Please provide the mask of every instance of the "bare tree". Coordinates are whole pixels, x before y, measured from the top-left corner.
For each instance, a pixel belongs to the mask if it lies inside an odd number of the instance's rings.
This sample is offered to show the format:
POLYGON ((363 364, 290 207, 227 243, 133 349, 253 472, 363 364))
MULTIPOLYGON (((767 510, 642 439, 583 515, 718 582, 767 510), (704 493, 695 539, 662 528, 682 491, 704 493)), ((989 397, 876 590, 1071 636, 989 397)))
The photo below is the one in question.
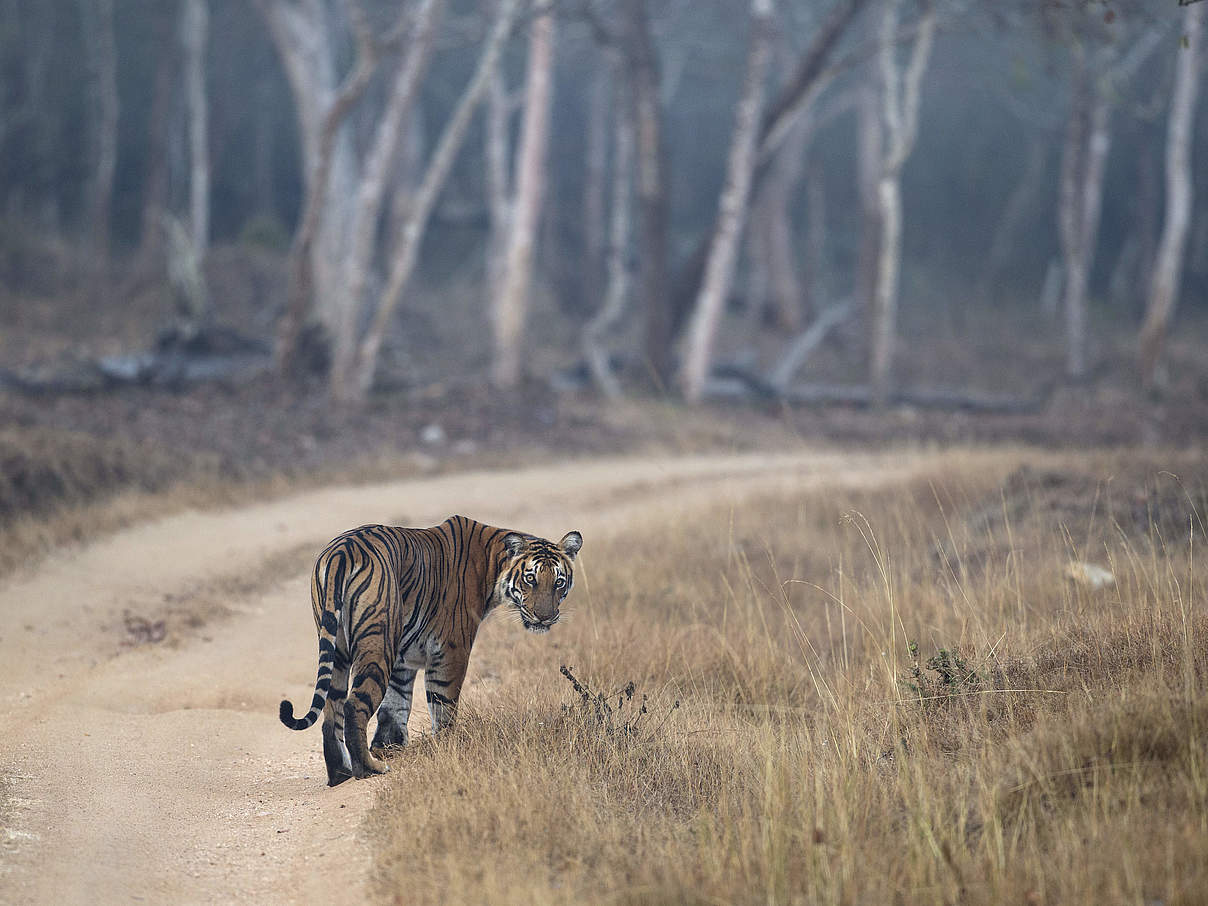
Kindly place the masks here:
POLYGON ((164 236, 163 219, 166 211, 168 188, 168 135, 175 81, 179 62, 172 36, 172 25, 178 21, 176 4, 166 4, 166 8, 156 10, 154 17, 154 42, 156 50, 156 61, 147 131, 147 168, 142 201, 140 239, 135 272, 147 272, 156 263, 162 253, 164 236))
MULTIPOLYGON (((379 49, 358 2, 349 1, 350 20, 357 46, 355 63, 343 79, 337 83, 335 39, 329 27, 326 4, 320 0, 253 0, 267 24, 291 87, 298 119, 305 186, 303 208, 290 250, 286 311, 278 327, 277 355, 280 370, 288 374, 296 368, 300 337, 314 298, 329 299, 337 296, 356 176, 352 145, 347 129, 347 117, 363 94, 376 67, 379 49)), ((313 308, 319 320, 329 329, 335 328, 332 312, 320 305, 313 308)))
MULTIPOLYGON (((629 290, 628 252, 631 228, 631 190, 633 178, 633 113, 621 98, 614 98, 615 119, 611 203, 607 252, 607 282, 602 304, 594 317, 589 320, 583 331, 583 350, 593 381, 606 396, 617 399, 621 394, 621 386, 612 370, 605 342, 606 334, 622 321, 629 290)), ((610 69, 618 76, 619 58, 613 58, 610 69)))
POLYGON ((725 182, 719 202, 718 221, 705 270, 705 276, 694 309, 687 336, 680 382, 685 399, 694 404, 702 399, 711 362, 713 345, 733 277, 739 243, 746 216, 756 157, 763 92, 772 52, 772 0, 751 0, 751 33, 746 75, 738 105, 725 182))
POLYGON ((1108 128, 1109 107, 1105 93, 1092 90, 1085 52, 1080 46, 1075 51, 1071 112, 1064 140, 1060 187, 1059 222, 1063 259, 1063 295, 1067 348, 1066 370, 1068 377, 1079 378, 1086 372, 1086 294, 1097 235, 1102 194, 1102 185, 1110 139, 1108 128))
POLYGON ((650 31, 646 0, 622 0, 622 48, 635 127, 636 185, 638 217, 637 238, 639 249, 638 299, 644 314, 644 353, 646 362, 656 382, 666 382, 671 372, 672 318, 668 303, 667 278, 669 211, 666 156, 662 131, 658 64, 650 31))
POLYGON ((521 343, 532 277, 533 251, 544 191, 544 165, 548 140, 550 104, 552 95, 551 76, 553 59, 554 15, 547 10, 531 21, 523 123, 516 161, 517 170, 515 198, 503 280, 492 310, 492 320, 494 344, 493 383, 500 388, 513 388, 521 377, 521 343))
POLYGON ((1190 161, 1194 114, 1200 77, 1200 59, 1205 5, 1193 5, 1186 10, 1184 44, 1177 63, 1168 122, 1166 168, 1166 215, 1150 286, 1146 314, 1140 333, 1139 364, 1142 380, 1146 387, 1152 387, 1157 379, 1162 352, 1170 320, 1178 299, 1186 240, 1190 222, 1194 191, 1190 161))
MULTIPOLYGON (((838 0, 819 25, 811 41, 797 62, 785 83, 768 104, 759 124, 755 170, 752 175, 752 190, 757 192, 770 171, 780 145, 791 132, 795 122, 814 101, 831 74, 828 67, 842 38, 869 0, 838 0)), ((677 332, 689 315, 698 296, 717 225, 716 219, 702 235, 697 247, 680 269, 670 294, 669 337, 677 332)))
POLYGON ((1073 379, 1084 377, 1087 369, 1086 335, 1088 287, 1097 244, 1107 158, 1111 140, 1110 123, 1113 97, 1155 48, 1163 30, 1151 27, 1141 33, 1121 56, 1121 42, 1099 37, 1097 22, 1089 28, 1073 35, 1073 60, 1071 72, 1071 108, 1064 139, 1060 179, 1058 221, 1062 250, 1063 301, 1067 343, 1066 374, 1073 379), (1100 44, 1094 51, 1087 48, 1092 39, 1100 44))
POLYGON ((90 133, 93 150, 89 183, 88 218, 92 266, 102 277, 99 288, 105 284, 110 251, 110 222, 117 157, 119 106, 113 0, 79 0, 82 27, 85 43, 90 99, 89 107, 90 133))
POLYGON ((764 275, 748 291, 753 316, 760 320, 770 314, 778 327, 792 331, 798 330, 806 314, 807 301, 805 289, 798 271, 793 246, 793 230, 789 207, 795 187, 800 179, 810 134, 808 118, 803 115, 777 154, 769 176, 753 200, 748 233, 752 273, 764 275))
POLYGON ((870 389, 874 403, 883 404, 888 400, 890 377, 895 347, 898 282, 900 268, 902 216, 900 186, 900 172, 913 147, 917 133, 921 81, 929 59, 936 23, 935 7, 930 0, 925 0, 909 61, 904 74, 899 72, 895 51, 901 0, 886 0, 881 23, 879 60, 880 64, 885 146, 878 181, 878 195, 880 214, 880 235, 876 287, 873 299, 870 362, 870 389))
POLYGON ((881 222, 877 188, 884 152, 883 126, 876 80, 871 74, 857 91, 856 115, 857 119, 857 191, 860 207, 860 232, 855 271, 855 293, 857 302, 870 322, 874 296, 876 291, 881 229, 881 222))
POLYGON ((583 252, 580 280, 581 292, 589 297, 585 301, 588 308, 597 305, 602 296, 600 289, 605 278, 608 239, 605 233, 606 217, 606 171, 610 136, 609 132, 612 95, 611 82, 619 75, 610 61, 612 56, 601 54, 591 78, 586 114, 587 118, 586 150, 584 166, 584 184, 582 208, 583 252))
POLYGON ((500 0, 490 34, 487 38, 476 69, 445 126, 429 161, 390 259, 393 263, 385 289, 369 326, 358 346, 357 354, 348 374, 332 374, 331 391, 335 398, 354 402, 365 399, 372 384, 379 352, 388 326, 416 267, 421 243, 436 200, 463 143, 471 120, 497 67, 504 43, 511 32, 519 0, 500 0))
POLYGON ((209 243, 210 219, 210 160, 208 142, 208 105, 205 84, 205 52, 207 44, 209 15, 206 0, 185 0, 181 21, 181 38, 184 50, 185 102, 188 123, 190 172, 189 219, 189 238, 191 250, 187 260, 196 273, 189 285, 194 296, 188 300, 186 331, 199 331, 209 319, 209 302, 204 269, 209 243))
POLYGON ((415 14, 406 50, 398 66, 384 108, 376 121, 371 141, 362 166, 349 226, 349 243, 343 262, 343 276, 336 301, 336 329, 332 369, 333 375, 347 375, 353 366, 358 340, 359 314, 363 309, 379 227, 383 198, 403 127, 416 103, 420 87, 430 59, 438 20, 444 0, 421 0, 415 14))
POLYGON ((487 91, 484 161, 485 165, 485 182, 489 227, 486 254, 486 303, 489 310, 503 273, 511 216, 512 181, 509 131, 512 112, 512 102, 502 67, 497 67, 489 80, 487 91))

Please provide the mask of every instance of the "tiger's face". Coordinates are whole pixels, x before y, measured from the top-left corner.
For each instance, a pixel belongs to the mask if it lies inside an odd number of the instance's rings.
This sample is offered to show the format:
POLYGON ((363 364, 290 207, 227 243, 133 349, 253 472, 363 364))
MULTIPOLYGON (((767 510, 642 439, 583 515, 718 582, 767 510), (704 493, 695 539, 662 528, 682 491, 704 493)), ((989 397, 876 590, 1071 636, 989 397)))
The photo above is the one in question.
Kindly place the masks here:
POLYGON ((508 556, 500 577, 498 591, 500 600, 517 611, 525 628, 533 633, 546 633, 560 617, 559 608, 573 586, 573 562, 582 545, 580 532, 570 531, 556 544, 544 539, 510 533, 503 539, 508 556))

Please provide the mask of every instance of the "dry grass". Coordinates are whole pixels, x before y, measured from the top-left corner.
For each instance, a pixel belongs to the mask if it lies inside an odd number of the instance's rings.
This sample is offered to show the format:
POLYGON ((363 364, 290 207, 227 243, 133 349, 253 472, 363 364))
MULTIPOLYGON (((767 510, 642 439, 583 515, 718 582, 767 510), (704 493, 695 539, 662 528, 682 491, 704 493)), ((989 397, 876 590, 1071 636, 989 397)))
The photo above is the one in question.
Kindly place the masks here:
POLYGON ((949 456, 939 460, 934 478, 887 491, 756 501, 736 512, 695 513, 611 539, 589 538, 575 617, 544 640, 519 639, 509 626, 475 654, 478 675, 457 730, 421 740, 394 761, 394 773, 370 821, 377 893, 384 901, 526 903, 1201 903, 1208 886, 1208 626, 1202 546, 1207 504, 1204 459, 1192 455, 1142 461, 1116 453, 1091 460, 1049 458, 1043 467, 986 475, 949 456), (1116 585, 1093 592, 1063 578, 1071 558, 1102 564, 1116 575, 1116 585), (562 662, 591 687, 584 700, 558 671, 562 662), (595 692, 609 691, 602 713, 595 692))

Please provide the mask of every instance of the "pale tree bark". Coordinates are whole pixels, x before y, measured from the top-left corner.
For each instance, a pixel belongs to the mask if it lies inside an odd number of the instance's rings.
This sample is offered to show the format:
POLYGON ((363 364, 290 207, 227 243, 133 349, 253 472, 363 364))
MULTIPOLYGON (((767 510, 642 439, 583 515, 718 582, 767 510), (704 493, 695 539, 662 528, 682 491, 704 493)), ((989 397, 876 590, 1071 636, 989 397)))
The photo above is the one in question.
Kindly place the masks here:
POLYGON ((1060 200, 1060 231, 1064 263, 1063 305, 1066 335, 1066 371, 1068 378, 1081 378, 1086 372, 1086 351, 1087 291, 1097 236, 1107 153, 1110 145, 1109 116, 1110 111, 1104 91, 1092 89, 1085 59, 1080 53, 1076 61, 1072 109, 1063 154, 1060 200))
POLYGON ((891 372, 896 338, 896 320, 901 254, 902 211, 900 189, 901 170, 913 147, 917 133, 922 78, 929 60, 936 24, 935 7, 929 0, 924 6, 908 64, 904 74, 900 73, 894 56, 901 0, 886 0, 882 21, 879 58, 882 83, 882 113, 885 130, 885 149, 877 187, 880 212, 880 235, 876 287, 873 299, 870 362, 870 391, 875 404, 884 405, 889 397, 891 372))
POLYGON ((819 311, 819 299, 824 298, 829 290, 829 274, 827 266, 826 245, 827 234, 826 223, 826 180, 822 163, 817 154, 809 154, 805 164, 806 216, 803 269, 805 275, 802 284, 802 311, 808 316, 812 316, 819 311))
POLYGON ((1120 57, 1117 46, 1107 45, 1097 52, 1093 66, 1080 39, 1075 42, 1072 76, 1071 111, 1064 142, 1060 180, 1058 221, 1063 260, 1063 301, 1066 335, 1066 375, 1074 380, 1084 377, 1087 371, 1087 300, 1098 237, 1106 163, 1111 139, 1110 127, 1111 99, 1155 48, 1163 33, 1159 26, 1141 34, 1120 57))
POLYGON ((739 243, 745 221, 758 147, 760 117, 765 83, 771 58, 773 6, 771 0, 751 0, 751 33, 746 76, 736 112, 736 120, 725 182, 720 199, 717 226, 706 264, 704 277, 689 325, 679 382, 685 398, 691 404, 702 400, 711 362, 714 343, 733 277, 739 243))
POLYGON ((656 383, 664 387, 671 373, 672 320, 667 289, 669 209, 666 156, 663 137, 658 65, 650 30, 646 0, 621 0, 622 47, 635 131, 638 265, 638 298, 644 317, 643 349, 647 367, 656 383))
POLYGON ((780 329, 798 331, 809 312, 807 294, 798 271, 794 251, 794 234, 789 206, 800 177, 812 131, 809 114, 803 114, 776 153, 769 175, 753 200, 748 232, 750 257, 753 279, 748 293, 756 324, 768 317, 780 329))
POLYGON ((551 80, 553 58, 554 14, 547 12, 534 19, 530 26, 524 115, 516 162, 517 172, 511 232, 502 284, 492 310, 494 347, 493 360, 493 381, 496 387, 507 389, 516 386, 521 376, 522 341, 531 284, 535 241, 545 188, 545 163, 552 92, 551 80))
POLYGON ((119 112, 119 100, 116 78, 116 49, 113 0, 79 0, 89 78, 91 138, 93 149, 89 182, 88 221, 91 266, 100 279, 93 287, 103 292, 107 280, 110 251, 110 222, 117 157, 117 136, 119 112))
POLYGON ((606 269, 607 248, 605 199, 610 117, 612 97, 611 84, 617 73, 606 56, 601 54, 592 77, 587 107, 587 124, 582 211, 583 257, 581 268, 581 294, 587 296, 584 307, 589 310, 598 306, 602 295, 600 289, 604 284, 606 269))
POLYGON ((498 67, 489 80, 487 92, 484 160, 486 196, 489 221, 489 232, 486 251, 486 304, 489 311, 503 273, 510 229, 512 186, 510 159, 510 137, 511 103, 504 72, 498 67))
POLYGON ((277 348, 278 369, 286 375, 298 368, 299 341, 312 310, 319 323, 334 334, 334 313, 323 301, 336 297, 355 180, 355 165, 346 119, 363 94, 376 65, 376 53, 367 22, 355 1, 349 5, 357 47, 357 61, 342 82, 336 83, 335 52, 322 0, 253 0, 268 26, 289 82, 298 119, 306 193, 289 254, 286 310, 278 327, 277 348))
POLYGON ((399 64, 384 108, 377 120, 361 171, 349 228, 349 244, 343 264, 343 276, 334 302, 337 330, 335 335, 332 366, 333 374, 347 374, 352 368, 358 344, 359 313, 363 311, 379 226, 383 198, 403 127, 415 105, 431 56, 437 24, 444 0, 422 0, 415 14, 406 49, 399 64))
MULTIPOLYGON (((615 117, 611 205, 607 251, 607 282, 602 304, 597 313, 586 325, 583 334, 583 351, 594 382, 603 394, 612 399, 621 397, 621 385, 612 370, 605 341, 608 333, 622 322, 629 291, 628 253, 631 229, 631 189, 633 178, 634 127, 631 112, 619 97, 614 99, 615 117)), ((617 60, 611 67, 614 76, 619 76, 617 60)))
POLYGON ((465 138, 472 116, 480 103, 498 64, 501 53, 516 16, 517 0, 500 0, 492 27, 476 69, 441 134, 410 207, 409 214, 390 257, 393 263, 386 286, 368 329, 360 343, 354 365, 349 374, 333 373, 331 387, 333 398, 354 402, 364 400, 372 384, 379 354, 386 330, 417 264, 420 246, 436 200, 465 138))
POLYGON ((855 297, 871 327, 871 315, 876 288, 881 228, 877 189, 882 160, 884 155, 884 137, 878 90, 871 75, 858 91, 856 110, 857 116, 857 189, 861 212, 860 241, 857 254, 855 277, 855 297))
POLYGON ((187 302, 189 308, 185 327, 187 332, 199 331, 209 319, 209 302, 204 270, 209 241, 210 221, 210 164, 208 142, 208 107, 205 84, 205 52, 208 40, 208 9, 205 0, 185 0, 181 22, 181 39, 184 51, 185 101, 188 122, 190 171, 189 220, 189 237, 192 248, 188 259, 197 272, 191 284, 197 294, 187 302))
POLYGON ((168 187, 168 134, 177 61, 172 35, 172 26, 177 20, 175 7, 169 4, 167 9, 156 11, 154 34, 156 50, 156 66, 153 80, 152 99, 148 118, 147 153, 148 161, 143 193, 139 247, 134 268, 135 272, 146 272, 156 265, 163 251, 164 239, 163 219, 166 210, 168 187))
POLYGON ((1191 150, 1195 109, 1200 77, 1199 70, 1205 5, 1192 5, 1184 14, 1184 45, 1179 53, 1168 120, 1166 160, 1166 215, 1150 284, 1146 314, 1139 336, 1139 364, 1143 385, 1153 387, 1158 378, 1162 353, 1170 321, 1178 300, 1186 241, 1193 205, 1194 189, 1191 166, 1191 150))

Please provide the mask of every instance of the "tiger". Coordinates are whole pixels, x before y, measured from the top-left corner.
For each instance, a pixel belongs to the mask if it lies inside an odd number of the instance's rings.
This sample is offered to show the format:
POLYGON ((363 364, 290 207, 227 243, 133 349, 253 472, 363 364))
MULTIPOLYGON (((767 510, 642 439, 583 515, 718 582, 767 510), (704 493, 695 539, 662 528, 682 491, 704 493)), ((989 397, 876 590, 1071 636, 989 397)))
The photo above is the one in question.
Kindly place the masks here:
POLYGON ((418 670, 425 670, 424 686, 434 734, 452 726, 475 635, 487 614, 506 605, 529 632, 545 633, 562 618, 560 608, 574 585, 573 565, 583 543, 580 532, 570 531, 557 543, 526 533, 494 527, 457 514, 428 529, 369 524, 341 533, 318 556, 311 580, 312 610, 318 636, 318 672, 309 713, 297 719, 289 699, 280 702, 280 721, 292 730, 306 730, 323 714, 322 739, 328 786, 389 771, 389 765, 373 751, 406 744, 413 685, 418 670), (375 711, 379 720, 372 744, 367 746, 367 723, 375 711))

